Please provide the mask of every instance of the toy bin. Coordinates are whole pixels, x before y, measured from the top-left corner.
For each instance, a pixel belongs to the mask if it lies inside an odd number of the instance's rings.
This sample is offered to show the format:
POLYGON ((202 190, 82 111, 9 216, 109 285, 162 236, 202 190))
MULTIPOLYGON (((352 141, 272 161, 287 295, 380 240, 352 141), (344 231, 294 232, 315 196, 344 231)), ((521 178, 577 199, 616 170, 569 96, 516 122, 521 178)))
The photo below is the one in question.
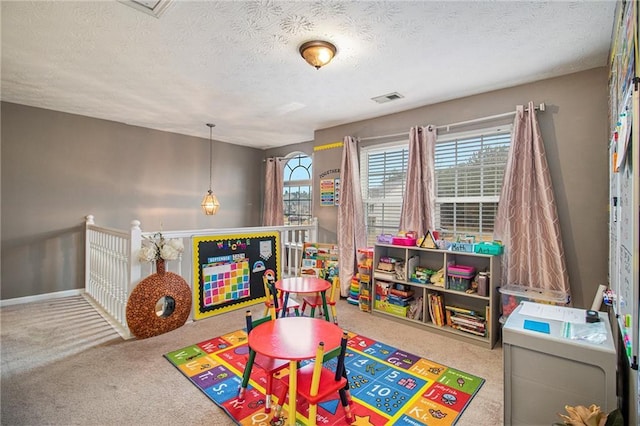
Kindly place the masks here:
POLYGON ((471 279, 461 276, 448 274, 447 289, 464 292, 470 288, 471 279))
POLYGON ((404 237, 393 237, 392 240, 392 244, 394 245, 411 246, 415 246, 416 244, 417 239, 416 238, 404 237))
POLYGON ((398 316, 402 317, 406 317, 410 306, 401 306, 392 304, 385 300, 375 300, 374 305, 376 309, 398 316))
POLYGON ((471 266, 461 265, 449 265, 447 268, 447 279, 446 288, 457 291, 465 291, 469 289, 472 280, 475 275, 475 268, 471 266))
POLYGON ((563 292, 550 290, 543 290, 533 289, 522 286, 512 284, 498 288, 501 294, 502 310, 502 314, 504 318, 508 317, 522 301, 529 301, 539 303, 563 306, 569 302, 567 294, 563 292))

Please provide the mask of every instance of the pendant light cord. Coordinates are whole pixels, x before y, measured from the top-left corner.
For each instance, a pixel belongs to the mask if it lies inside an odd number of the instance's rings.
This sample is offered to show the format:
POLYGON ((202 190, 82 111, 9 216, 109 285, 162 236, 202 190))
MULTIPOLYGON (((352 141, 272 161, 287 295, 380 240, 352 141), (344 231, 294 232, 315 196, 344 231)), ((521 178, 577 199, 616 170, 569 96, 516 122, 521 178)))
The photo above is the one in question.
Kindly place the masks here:
POLYGON ((211 194, 212 190, 212 129, 215 125, 216 124, 207 123, 207 125, 210 129, 210 182, 209 191, 211 194))

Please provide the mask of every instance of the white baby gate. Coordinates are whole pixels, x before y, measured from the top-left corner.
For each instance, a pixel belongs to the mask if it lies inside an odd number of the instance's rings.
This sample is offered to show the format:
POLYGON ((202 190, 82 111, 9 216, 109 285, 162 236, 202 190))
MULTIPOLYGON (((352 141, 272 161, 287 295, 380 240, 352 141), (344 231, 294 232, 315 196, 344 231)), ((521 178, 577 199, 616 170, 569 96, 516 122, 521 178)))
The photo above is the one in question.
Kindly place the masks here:
MULTIPOLYGON (((139 220, 132 220, 130 230, 120 230, 95 225, 93 215, 87 215, 86 220, 85 247, 85 293, 94 306, 117 331, 123 338, 128 339, 133 337, 129 330, 126 320, 126 306, 129 295, 140 280, 152 273, 153 264, 149 262, 142 263, 136 258, 144 237, 150 237, 158 231, 142 232, 139 220)), ((185 249, 179 259, 166 262, 166 269, 181 275, 193 290, 193 276, 192 267, 193 263, 191 238, 193 237, 276 231, 280 233, 282 276, 295 276, 299 273, 303 243, 317 241, 318 227, 317 219, 315 217, 310 225, 293 225, 270 227, 256 227, 168 231, 161 231, 165 238, 182 238, 185 249)))

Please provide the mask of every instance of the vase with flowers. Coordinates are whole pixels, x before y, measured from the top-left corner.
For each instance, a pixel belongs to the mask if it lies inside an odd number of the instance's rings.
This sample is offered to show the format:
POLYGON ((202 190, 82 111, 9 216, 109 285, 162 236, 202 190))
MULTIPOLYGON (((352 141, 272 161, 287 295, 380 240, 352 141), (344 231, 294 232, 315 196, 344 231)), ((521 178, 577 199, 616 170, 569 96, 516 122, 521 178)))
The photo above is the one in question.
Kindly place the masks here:
POLYGON ((127 303, 126 316, 129 329, 137 338, 145 338, 155 336, 176 329, 185 323, 191 311, 191 289, 184 279, 177 274, 166 271, 165 262, 171 260, 177 260, 184 250, 182 239, 167 239, 159 232, 144 238, 137 257, 140 262, 156 262, 156 273, 152 274, 139 282, 130 294, 127 303))
POLYGON ((162 274, 166 271, 165 266, 165 261, 178 259, 180 255, 184 250, 182 239, 165 239, 161 232, 157 232, 151 236, 147 236, 143 237, 143 242, 138 254, 138 260, 142 262, 156 262, 156 271, 158 274, 162 274))

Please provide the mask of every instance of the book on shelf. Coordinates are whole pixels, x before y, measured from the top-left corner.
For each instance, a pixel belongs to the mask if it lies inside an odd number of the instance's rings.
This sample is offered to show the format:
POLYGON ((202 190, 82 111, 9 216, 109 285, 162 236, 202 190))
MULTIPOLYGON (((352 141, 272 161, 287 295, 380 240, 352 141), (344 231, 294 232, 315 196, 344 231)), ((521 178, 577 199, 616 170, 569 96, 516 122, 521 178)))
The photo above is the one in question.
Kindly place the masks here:
POLYGON ((405 298, 408 298, 414 295, 414 291, 412 290, 405 291, 399 290, 395 288, 391 288, 390 290, 390 294, 405 298))
POLYGON ((434 315, 433 306, 431 299, 431 294, 428 294, 427 297, 427 306, 429 314, 431 321, 434 325, 436 324, 436 320, 434 315))
POLYGON ((412 302, 413 298, 413 297, 406 298, 402 298, 394 295, 392 294, 388 294, 387 297, 387 301, 392 304, 400 306, 408 306, 411 300, 412 302))
POLYGON ((451 327, 457 330, 481 336, 486 336, 486 321, 484 318, 471 314, 457 313, 451 310, 447 310, 451 327))
POLYGON ((446 305, 444 309, 458 313, 475 315, 477 313, 473 310, 450 305, 446 305))
POLYGON ((403 259, 390 256, 381 256, 379 260, 379 263, 385 263, 389 264, 402 263, 403 261, 403 259))
POLYGON ((479 316, 471 314, 455 313, 456 314, 452 314, 452 318, 456 318, 463 319, 469 321, 485 323, 485 319, 479 316))
POLYGON ((374 271, 377 278, 392 280, 396 278, 395 272, 393 271, 388 271, 377 269, 374 271))
POLYGON ((442 295, 434 293, 429 293, 429 311, 431 316, 432 322, 435 325, 441 326, 445 325, 445 316, 443 308, 443 300, 442 295))
POLYGON ((395 270, 395 264, 389 263, 379 262, 377 266, 376 271, 389 272, 394 272, 395 270))
POLYGON ((444 305, 443 296, 440 294, 436 294, 436 299, 438 314, 440 323, 438 324, 442 326, 446 324, 445 323, 444 305))
POLYGON ((419 256, 415 255, 409 258, 407 262, 407 268, 408 276, 411 277, 415 272, 415 270, 418 265, 420 260, 419 256))
POLYGON ((456 316, 452 316, 451 319, 452 324, 455 325, 471 328, 479 330, 484 330, 485 326, 484 322, 471 321, 466 319, 458 318, 456 316))
POLYGON ((463 326, 460 326, 455 324, 451 326, 453 328, 460 331, 484 337, 486 336, 486 330, 477 330, 472 328, 468 328, 463 326))

